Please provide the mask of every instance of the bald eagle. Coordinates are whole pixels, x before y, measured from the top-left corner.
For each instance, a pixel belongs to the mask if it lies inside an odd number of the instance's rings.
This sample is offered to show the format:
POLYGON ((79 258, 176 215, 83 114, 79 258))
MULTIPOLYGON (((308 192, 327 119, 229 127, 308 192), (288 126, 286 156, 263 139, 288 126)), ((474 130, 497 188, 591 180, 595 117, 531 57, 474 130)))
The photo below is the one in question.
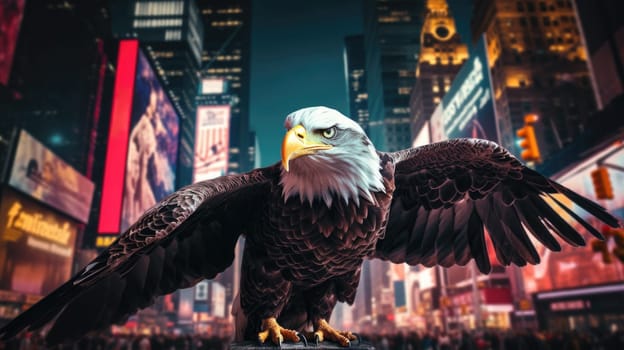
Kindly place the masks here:
POLYGON ((507 151, 493 142, 476 139, 456 139, 391 153, 377 151, 360 126, 334 109, 314 107, 296 111, 286 117, 281 163, 249 172, 196 183, 180 189, 147 211, 107 249, 71 279, 1 329, 0 337, 5 340, 25 330, 36 330, 48 324, 47 342, 53 344, 78 338, 88 332, 121 322, 139 309, 152 305, 156 297, 213 278, 232 264, 237 240, 243 234, 246 238, 242 264, 237 332, 245 339, 275 342, 298 341, 305 331, 318 341, 330 340, 347 347, 354 338, 352 333, 335 329, 327 323, 337 302, 353 303, 364 259, 381 259, 413 265, 440 266, 464 265, 473 259, 482 273, 491 271, 485 235, 492 241, 497 259, 503 265, 538 264, 540 259, 529 235, 554 252, 561 249, 558 237, 572 246, 585 245, 584 238, 547 203, 547 198, 577 222, 576 226, 599 238, 600 232, 556 199, 553 194, 561 194, 609 226, 618 227, 619 221, 598 205, 523 165, 507 151))

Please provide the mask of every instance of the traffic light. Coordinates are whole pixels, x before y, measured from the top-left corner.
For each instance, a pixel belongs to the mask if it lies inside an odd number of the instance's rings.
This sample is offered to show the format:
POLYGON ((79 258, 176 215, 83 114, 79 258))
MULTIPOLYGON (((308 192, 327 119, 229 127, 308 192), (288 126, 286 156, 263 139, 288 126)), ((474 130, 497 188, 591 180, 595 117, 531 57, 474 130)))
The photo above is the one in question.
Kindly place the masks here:
POLYGON ((541 159, 541 155, 539 149, 535 132, 533 125, 538 119, 537 115, 533 114, 526 114, 524 120, 524 126, 517 131, 517 136, 522 139, 519 144, 522 150, 521 154, 521 158, 526 161, 532 161, 539 162, 541 159))
POLYGON ((599 166, 595 170, 591 172, 591 175, 594 187, 595 192, 598 199, 614 199, 613 190, 609 176, 607 168, 603 166, 599 166))

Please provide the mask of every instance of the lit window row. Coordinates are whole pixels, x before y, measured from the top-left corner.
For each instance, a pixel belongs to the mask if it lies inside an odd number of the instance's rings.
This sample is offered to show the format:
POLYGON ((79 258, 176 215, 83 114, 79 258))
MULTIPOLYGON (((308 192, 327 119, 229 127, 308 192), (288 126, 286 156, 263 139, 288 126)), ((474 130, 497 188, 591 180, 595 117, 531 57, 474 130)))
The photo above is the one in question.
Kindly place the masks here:
POLYGON ((170 58, 174 57, 174 52, 170 51, 154 51, 153 54, 154 57, 159 58, 170 58))
POLYGON ((216 27, 222 27, 237 26, 242 25, 243 22, 242 21, 234 20, 229 20, 227 21, 215 21, 211 22, 211 26, 216 27))
POLYGON ((217 10, 217 13, 220 14, 233 14, 242 13, 242 9, 240 8, 228 8, 226 9, 221 9, 217 10))
POLYGON ((408 16, 400 16, 402 17, 394 16, 381 16, 377 19, 379 23, 393 23, 406 22, 410 22, 412 17, 408 16))
POLYGON ((165 33, 165 41, 168 41, 181 40, 182 36, 182 31, 180 30, 166 30, 165 33))
POLYGON ((176 70, 172 71, 166 71, 165 74, 167 76, 183 76, 184 74, 184 72, 179 70, 176 70))
MULTIPOLYGON (((396 108, 392 108, 392 112, 395 114, 409 114, 410 110, 409 107, 394 107, 396 108)), ((389 120, 388 122, 392 124, 396 123, 395 122, 394 120, 389 120)))
POLYGON ((180 19, 135 19, 133 22, 133 28, 144 28, 165 27, 177 27, 182 26, 184 20, 180 19))
POLYGON ((162 2, 158 1, 140 1, 135 4, 135 8, 134 13, 135 16, 152 16, 175 15, 182 15, 184 12, 184 1, 166 1, 162 2))
POLYGON ((409 95, 411 92, 412 87, 399 87, 398 90, 398 94, 401 95, 409 95))
POLYGON ((206 71, 210 74, 215 74, 234 73, 238 73, 242 72, 242 69, 239 67, 233 67, 229 68, 211 68, 206 71))

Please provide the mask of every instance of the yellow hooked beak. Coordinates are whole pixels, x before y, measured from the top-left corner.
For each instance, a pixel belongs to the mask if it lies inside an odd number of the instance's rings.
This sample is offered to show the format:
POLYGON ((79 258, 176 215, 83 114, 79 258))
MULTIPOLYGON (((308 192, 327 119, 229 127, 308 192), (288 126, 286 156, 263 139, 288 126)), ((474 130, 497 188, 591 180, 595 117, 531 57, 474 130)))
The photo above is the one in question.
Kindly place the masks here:
POLYGON ((282 147, 282 164, 285 170, 289 172, 289 161, 304 155, 312 154, 320 150, 327 150, 332 148, 332 146, 315 140, 307 135, 305 128, 301 125, 297 125, 290 129, 286 134, 283 140, 282 147))

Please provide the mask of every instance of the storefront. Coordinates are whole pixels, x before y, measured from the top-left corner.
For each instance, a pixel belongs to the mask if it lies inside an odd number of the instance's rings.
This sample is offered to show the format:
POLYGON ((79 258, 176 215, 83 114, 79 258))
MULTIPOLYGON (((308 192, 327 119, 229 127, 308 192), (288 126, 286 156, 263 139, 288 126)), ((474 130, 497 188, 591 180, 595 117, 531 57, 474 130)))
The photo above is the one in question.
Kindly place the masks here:
POLYGON ((569 331, 567 330, 580 330, 599 329, 605 331, 624 330, 624 283, 610 284, 582 288, 578 288, 536 293, 533 298, 538 324, 540 329, 569 331))

